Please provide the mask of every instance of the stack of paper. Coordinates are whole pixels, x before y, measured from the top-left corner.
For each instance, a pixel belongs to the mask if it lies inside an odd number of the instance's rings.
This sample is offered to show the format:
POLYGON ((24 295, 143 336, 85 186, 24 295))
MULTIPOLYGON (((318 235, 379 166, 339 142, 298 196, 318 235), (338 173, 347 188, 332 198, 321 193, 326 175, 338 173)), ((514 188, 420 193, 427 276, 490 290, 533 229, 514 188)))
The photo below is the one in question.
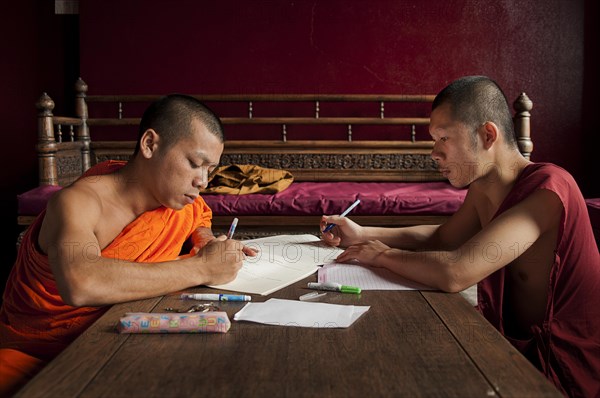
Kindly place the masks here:
POLYGON ((234 315, 234 320, 239 321, 248 321, 272 325, 285 326, 319 328, 347 328, 353 323, 363 314, 369 310, 369 306, 340 305, 324 303, 312 303, 292 300, 274 299, 270 299, 262 303, 249 303, 244 308, 234 315))

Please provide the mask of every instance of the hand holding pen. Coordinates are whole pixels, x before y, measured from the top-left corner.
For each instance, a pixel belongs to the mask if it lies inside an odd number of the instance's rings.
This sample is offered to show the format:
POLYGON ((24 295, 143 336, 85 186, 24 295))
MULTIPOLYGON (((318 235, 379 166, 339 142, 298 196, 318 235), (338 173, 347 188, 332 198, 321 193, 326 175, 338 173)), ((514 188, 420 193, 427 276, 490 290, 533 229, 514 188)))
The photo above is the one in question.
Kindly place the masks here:
MULTIPOLYGON (((193 232, 196 244, 195 245, 190 252, 190 255, 195 255, 209 242, 215 239, 220 240, 228 239, 232 239, 239 220, 238 218, 234 218, 230 226, 228 233, 224 237, 220 237, 216 238, 213 234, 211 230, 207 228, 199 228, 193 232)), ((188 256, 180 256, 180 258, 184 258, 188 256)))
MULTIPOLYGON (((237 217, 233 219, 225 239, 233 239, 233 237, 239 221, 237 217)), ((243 245, 243 249, 242 250, 244 254, 253 257, 257 255, 258 251, 256 249, 243 245)))
MULTIPOLYGON (((189 255, 180 256, 180 258, 186 258, 190 256, 197 255, 201 249, 212 242, 223 241, 228 240, 232 240, 237 226, 239 221, 238 218, 234 218, 231 224, 227 234, 219 235, 221 236, 215 237, 209 229, 210 234, 210 238, 207 238, 203 245, 200 247, 194 247, 189 255)), ((244 245, 239 242, 236 243, 241 244, 242 248, 241 249, 244 255, 253 257, 257 255, 258 251, 257 249, 244 245)))
MULTIPOLYGON (((357 199, 354 203, 347 208, 340 216, 340 217, 344 217, 360 203, 360 199, 357 199)), ((328 232, 336 226, 337 225, 333 223, 329 223, 323 230, 323 233, 328 232)))
POLYGON ((322 240, 327 244, 331 246, 346 246, 358 243, 361 241, 360 237, 362 227, 345 217, 350 211, 360 203, 360 200, 357 200, 339 216, 323 216, 321 222, 320 227, 322 231, 322 240), (334 230, 335 234, 330 231, 334 230))

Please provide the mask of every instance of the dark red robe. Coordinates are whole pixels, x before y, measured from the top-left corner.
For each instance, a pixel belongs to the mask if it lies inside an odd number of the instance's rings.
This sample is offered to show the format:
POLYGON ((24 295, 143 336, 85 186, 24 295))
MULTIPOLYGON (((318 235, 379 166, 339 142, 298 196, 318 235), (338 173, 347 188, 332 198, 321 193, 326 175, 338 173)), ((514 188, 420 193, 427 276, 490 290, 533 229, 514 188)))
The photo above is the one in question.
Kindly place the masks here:
POLYGON ((565 394, 571 396, 600 397, 600 257, 595 241, 584 199, 575 181, 569 173, 557 166, 545 163, 533 163, 526 167, 496 213, 494 218, 523 200, 539 188, 554 192, 560 199, 564 208, 559 229, 554 262, 550 273, 546 311, 543 323, 532 327, 529 340, 518 340, 506 335, 503 314, 503 299, 507 277, 505 268, 500 269, 479 283, 478 288, 479 310, 501 333, 533 363, 565 394))

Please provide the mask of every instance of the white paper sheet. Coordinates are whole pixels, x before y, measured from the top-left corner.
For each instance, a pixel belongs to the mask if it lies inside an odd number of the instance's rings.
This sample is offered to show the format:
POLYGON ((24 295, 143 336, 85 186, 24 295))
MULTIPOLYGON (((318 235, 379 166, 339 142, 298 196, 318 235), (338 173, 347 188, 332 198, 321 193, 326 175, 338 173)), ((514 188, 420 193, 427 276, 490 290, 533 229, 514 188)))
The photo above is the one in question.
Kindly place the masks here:
POLYGON ((259 254, 255 257, 247 257, 235 280, 226 284, 209 286, 215 288, 239 292, 267 295, 296 282, 316 272, 320 265, 332 262, 343 250, 325 245, 318 237, 308 234, 303 235, 282 235, 245 241, 243 243, 248 246, 259 250, 259 254))
MULTIPOLYGON (((366 267, 355 264, 347 264, 337 263, 335 264, 328 264, 318 270, 318 282, 334 282, 346 285, 357 286, 364 290, 434 290, 431 288, 403 278, 386 269, 366 267)), ((460 292, 460 293, 468 302, 474 306, 478 304, 477 291, 477 286, 476 284, 460 292)))
POLYGON ((364 306, 342 305, 323 303, 313 303, 301 301, 277 299, 270 299, 262 303, 249 303, 233 316, 235 321, 247 321, 280 326, 320 328, 347 328, 353 323, 363 314, 369 310, 370 306, 364 306))
POLYGON ((401 277, 387 269, 381 268, 368 267, 355 264, 348 264, 336 263, 334 264, 327 264, 318 270, 318 281, 322 283, 327 282, 335 282, 343 285, 356 286, 361 288, 361 290, 432 290, 432 288, 406 279, 401 277))

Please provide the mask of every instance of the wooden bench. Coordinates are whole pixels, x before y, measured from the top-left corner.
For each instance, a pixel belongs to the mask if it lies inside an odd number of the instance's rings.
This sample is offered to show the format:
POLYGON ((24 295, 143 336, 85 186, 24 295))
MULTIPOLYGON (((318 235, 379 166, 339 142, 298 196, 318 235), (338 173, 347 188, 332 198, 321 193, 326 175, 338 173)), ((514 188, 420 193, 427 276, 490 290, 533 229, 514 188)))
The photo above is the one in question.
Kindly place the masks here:
MULTIPOLYGON (((326 95, 322 94, 238 95, 194 95, 220 115, 228 137, 220 164, 256 164, 264 167, 290 170, 294 177, 294 184, 305 182, 318 183, 324 194, 330 190, 333 182, 374 182, 389 184, 390 189, 400 186, 444 181, 430 155, 433 145, 428 134, 429 114, 434 95, 326 95)), ((88 85, 80 78, 75 85, 76 107, 74 117, 53 115, 54 102, 45 92, 38 101, 38 131, 39 187, 20 196, 18 223, 28 225, 41 209, 28 210, 20 201, 24 195, 29 200, 37 198, 42 207, 50 192, 71 183, 93 164, 110 159, 128 159, 134 149, 140 117, 147 105, 160 95, 87 95, 88 85)), ((228 226, 235 214, 240 220, 240 231, 260 232, 315 230, 321 214, 290 215, 272 214, 237 214, 234 209, 228 214, 214 214, 214 229, 222 229, 228 226)), ((351 217, 364 225, 393 226, 442 223, 450 214, 409 212, 405 215, 401 209, 395 214, 357 214, 351 217)), ((520 151, 528 158, 534 147, 530 137, 530 112, 532 103, 523 92, 514 102, 514 121, 520 151)), ((220 199, 206 197, 207 203, 220 199)), ((340 202, 340 211, 349 204, 340 202)))

